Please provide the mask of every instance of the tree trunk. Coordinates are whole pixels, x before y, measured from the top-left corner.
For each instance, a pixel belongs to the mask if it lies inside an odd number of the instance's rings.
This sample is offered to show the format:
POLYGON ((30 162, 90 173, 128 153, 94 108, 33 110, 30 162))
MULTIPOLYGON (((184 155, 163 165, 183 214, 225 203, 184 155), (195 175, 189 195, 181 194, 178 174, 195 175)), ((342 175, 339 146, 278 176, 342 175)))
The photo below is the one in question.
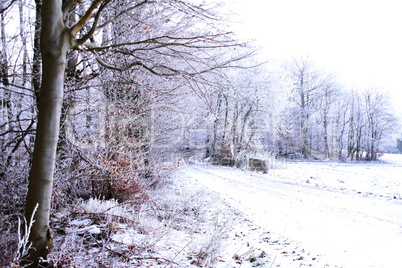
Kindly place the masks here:
POLYGON ((223 96, 223 97, 225 101, 225 110, 224 119, 222 135, 221 142, 221 148, 223 148, 226 141, 227 127, 228 129, 229 123, 229 106, 228 97, 225 93, 223 96))
POLYGON ((213 125, 213 131, 211 145, 210 156, 213 156, 217 154, 217 143, 219 122, 220 118, 219 118, 221 110, 222 98, 220 97, 222 97, 220 93, 218 93, 217 100, 217 109, 216 107, 215 117, 213 125))
POLYGON ((59 135, 61 110, 63 101, 63 95, 64 77, 66 65, 66 56, 70 43, 70 37, 64 26, 60 0, 43 0, 42 13, 41 48, 43 62, 42 67, 42 84, 40 94, 38 121, 34 151, 26 204, 26 210, 25 215, 27 220, 30 220, 36 205, 38 205, 38 209, 33 217, 34 222, 30 234, 30 239, 33 249, 29 251, 27 259, 35 264, 31 267, 35 267, 40 257, 45 258, 52 247, 52 238, 49 223, 53 182, 53 177, 55 162, 57 143, 59 135))
POLYGON ((8 63, 7 46, 5 28, 5 14, 1 13, 0 16, 0 29, 1 41, 0 62, 0 73, 1 83, 6 87, 8 87, 9 83, 9 76, 8 63))
MULTIPOLYGON (((22 77, 23 81, 22 82, 22 87, 26 87, 28 80, 28 75, 27 71, 28 65, 28 56, 27 43, 27 39, 25 31, 25 27, 24 8, 25 2, 21 0, 19 4, 20 25, 20 35, 22 46, 23 52, 22 61, 23 59, 22 66, 23 72, 22 77)), ((20 105, 19 109, 21 109, 22 101, 23 96, 20 96, 20 98, 19 105, 20 105)))
MULTIPOLYGON (((8 57, 8 53, 6 33, 5 29, 6 21, 5 14, 1 12, 0 17, 0 37, 1 41, 0 60, 0 73, 1 83, 3 84, 2 91, 3 94, 0 98, 1 102, 0 104, 1 110, 5 109, 5 112, 3 115, 6 122, 7 122, 6 126, 5 133, 1 139, 0 145, 5 149, 2 153, 4 154, 4 160, 7 159, 5 165, 6 168, 10 168, 13 163, 13 159, 14 159, 12 151, 4 145, 8 143, 16 138, 15 127, 14 108, 14 104, 13 106, 15 96, 10 89, 10 75, 8 57)), ((0 111, 3 113, 4 111, 0 111)))
POLYGON ((41 20, 42 0, 35 0, 35 29, 33 44, 33 49, 32 72, 32 89, 34 93, 34 101, 33 105, 32 114, 35 114, 35 109, 39 109, 39 95, 41 83, 40 81, 41 73, 41 66, 40 43, 40 38, 41 20))
POLYGON ((330 157, 329 143, 328 138, 328 119, 328 111, 325 111, 324 114, 323 129, 324 127, 324 149, 325 157, 328 158, 330 157))

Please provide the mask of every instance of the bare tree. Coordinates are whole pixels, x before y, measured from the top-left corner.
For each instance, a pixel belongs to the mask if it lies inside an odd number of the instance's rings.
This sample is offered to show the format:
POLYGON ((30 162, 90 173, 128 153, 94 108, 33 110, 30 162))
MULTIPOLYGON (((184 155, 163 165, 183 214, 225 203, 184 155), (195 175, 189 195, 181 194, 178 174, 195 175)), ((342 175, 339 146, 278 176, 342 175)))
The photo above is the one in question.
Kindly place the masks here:
POLYGON ((335 104, 335 117, 334 121, 336 133, 334 133, 337 146, 337 150, 338 160, 342 161, 346 160, 343 152, 344 148, 344 141, 348 123, 349 123, 350 117, 348 117, 350 108, 350 104, 346 98, 344 94, 339 98, 338 98, 335 104))
POLYGON ((322 86, 320 72, 315 71, 312 66, 312 62, 307 58, 302 58, 299 60, 294 59, 293 68, 291 71, 290 78, 293 83, 293 89, 294 97, 292 99, 299 109, 299 114, 300 122, 299 120, 301 134, 303 143, 302 149, 302 153, 305 158, 310 157, 312 148, 311 137, 311 118, 317 107, 317 105, 321 96, 319 91, 322 86))
POLYGON ((367 122, 367 140, 366 151, 367 149, 365 160, 377 160, 377 153, 380 142, 383 139, 384 135, 388 134, 393 128, 395 120, 394 116, 390 112, 389 99, 385 93, 375 89, 371 89, 364 92, 363 93, 364 102, 365 106, 365 114, 367 122))
POLYGON ((330 157, 332 152, 330 146, 331 137, 337 133, 331 133, 330 126, 333 125, 334 106, 335 102, 339 99, 339 89, 335 82, 333 78, 330 76, 323 80, 323 84, 320 91, 321 96, 320 101, 320 105, 317 107, 320 112, 321 119, 323 131, 324 146, 324 154, 326 158, 330 157))
POLYGON ((391 133, 395 124, 395 118, 392 114, 389 99, 385 93, 379 90, 371 88, 362 92, 353 91, 351 99, 349 120, 347 120, 349 125, 348 136, 348 156, 352 160, 377 160, 377 152, 381 142, 387 135, 391 133))

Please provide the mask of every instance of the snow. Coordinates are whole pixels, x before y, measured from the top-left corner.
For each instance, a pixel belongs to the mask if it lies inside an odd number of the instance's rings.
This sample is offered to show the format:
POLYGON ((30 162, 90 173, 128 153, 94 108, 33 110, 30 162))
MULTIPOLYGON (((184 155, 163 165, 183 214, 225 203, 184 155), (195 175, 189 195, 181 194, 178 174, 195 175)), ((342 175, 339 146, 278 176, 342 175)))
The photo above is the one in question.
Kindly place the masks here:
POLYGON ((86 226, 91 224, 92 222, 92 220, 88 219, 77 219, 72 221, 71 220, 70 225, 77 226, 86 226))
MULTIPOLYGON (((227 167, 212 166, 201 162, 181 166, 154 189, 149 191, 150 201, 135 209, 130 208, 130 204, 119 204, 114 200, 100 200, 94 199, 77 201, 75 219, 67 223, 61 219, 57 221, 59 228, 69 235, 64 238, 56 236, 58 242, 68 250, 70 244, 88 246, 87 253, 72 258, 77 267, 93 267, 97 261, 115 267, 205 267, 224 268, 279 267, 337 267, 348 268, 373 267, 380 268, 397 267, 400 263, 399 257, 402 247, 402 155, 385 155, 382 162, 369 163, 301 162, 278 162, 268 174, 227 167)), ((74 246, 60 256, 69 256, 76 250, 74 246)))
POLYGON ((100 226, 95 224, 93 225, 89 225, 93 222, 92 221, 91 219, 77 219, 72 221, 71 220, 70 225, 73 227, 67 227, 66 229, 67 233, 84 234, 84 233, 94 235, 101 234, 102 230, 98 227, 100 226))
MULTIPOLYGON (((188 166, 184 173, 193 178, 206 187, 220 194, 229 205, 244 213, 244 218, 255 224, 259 234, 269 232, 270 236, 278 240, 276 252, 265 245, 262 250, 271 255, 288 256, 288 258, 271 260, 273 267, 297 267, 295 262, 300 258, 299 265, 322 267, 396 267, 400 262, 399 257, 402 247, 402 167, 401 157, 385 155, 383 159, 386 163, 334 163, 304 162, 284 163, 281 169, 271 170, 268 175, 228 168, 201 165, 195 166, 188 166), (285 246, 291 246, 299 250, 288 250, 285 246), (293 251, 296 256, 290 256, 293 251)), ((258 244, 261 237, 257 237, 253 244, 258 244)), ((228 267, 226 262, 222 267, 228 267)))

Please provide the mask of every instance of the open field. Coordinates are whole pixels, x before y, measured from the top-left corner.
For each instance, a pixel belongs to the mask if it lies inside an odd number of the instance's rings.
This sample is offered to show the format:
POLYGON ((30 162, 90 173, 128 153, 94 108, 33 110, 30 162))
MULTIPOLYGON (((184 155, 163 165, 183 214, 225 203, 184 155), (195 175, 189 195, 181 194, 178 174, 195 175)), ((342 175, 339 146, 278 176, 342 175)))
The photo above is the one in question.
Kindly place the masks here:
MULTIPOLYGON (((395 267, 400 263, 399 254, 402 247, 402 165, 399 156, 384 156, 388 163, 332 163, 302 162, 284 163, 281 169, 270 170, 269 175, 230 168, 204 166, 190 166, 185 172, 208 188, 218 193, 232 206, 243 212, 246 218, 280 239, 306 253, 295 264, 295 258, 273 259, 267 267, 293 267, 306 266, 327 267, 395 267)), ((292 255, 285 249, 277 247, 276 255, 292 255)))

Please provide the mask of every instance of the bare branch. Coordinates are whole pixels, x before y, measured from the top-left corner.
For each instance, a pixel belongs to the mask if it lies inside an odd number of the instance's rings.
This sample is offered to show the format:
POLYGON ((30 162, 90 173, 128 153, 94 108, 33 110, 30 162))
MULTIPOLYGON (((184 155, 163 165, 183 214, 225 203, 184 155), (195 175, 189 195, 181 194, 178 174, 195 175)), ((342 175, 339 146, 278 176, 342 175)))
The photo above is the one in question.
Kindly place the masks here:
MULTIPOLYGON (((78 21, 78 23, 73 26, 70 30, 71 35, 74 36, 78 33, 78 32, 85 24, 87 22, 98 7, 104 0, 94 0, 92 4, 88 9, 84 16, 78 21)), ((110 0, 106 1, 109 2, 110 0)))
POLYGON ((172 46, 180 46, 189 48, 206 49, 211 49, 218 48, 239 46, 239 44, 231 40, 219 40, 218 38, 227 36, 231 34, 231 32, 225 32, 225 33, 196 36, 186 37, 182 37, 162 36, 143 40, 134 42, 128 42, 109 45, 100 47, 92 45, 91 46, 87 46, 87 50, 91 51, 94 50, 100 51, 101 50, 106 50, 112 48, 128 46, 132 46, 144 44, 154 44, 158 45, 153 47, 136 48, 131 51, 146 50, 153 50, 157 48, 172 46))
POLYGON ((2 6, 3 4, 5 5, 4 9, 3 7, 1 7, 0 12, 0 14, 4 12, 12 6, 16 0, 13 0, 8 3, 9 4, 3 3, 2 2, 2 6))
POLYGON ((244 59, 250 56, 249 54, 228 60, 222 63, 211 66, 198 71, 192 64, 185 60, 187 67, 189 67, 194 71, 190 72, 186 71, 177 69, 161 64, 150 66, 144 63, 144 61, 136 60, 124 66, 116 66, 105 62, 96 52, 97 51, 92 51, 97 61, 102 67, 113 70, 121 72, 126 71, 132 68, 137 66, 145 69, 153 74, 160 76, 166 76, 164 77, 183 75, 188 76, 192 76, 199 75, 210 72, 220 69, 233 68, 240 68, 242 69, 253 68, 257 66, 247 66, 249 67, 235 65, 233 64, 244 59))
POLYGON ((122 11, 113 17, 97 27, 97 29, 100 29, 106 26, 111 23, 117 19, 121 16, 127 13, 132 10, 141 6, 148 3, 153 3, 156 1, 145 0, 133 6, 122 11))
POLYGON ((182 11, 183 13, 190 14, 192 17, 195 13, 198 17, 204 18, 211 21, 216 21, 220 19, 218 18, 217 18, 215 14, 211 14, 205 9, 199 6, 188 3, 188 2, 176 0, 171 2, 171 5, 176 6, 178 10, 182 11))
POLYGON ((135 61, 130 64, 129 65, 120 67, 111 65, 111 64, 106 63, 103 59, 102 61, 101 57, 94 51, 91 52, 95 55, 95 58, 100 65, 105 68, 121 72, 126 71, 136 66, 139 66, 143 68, 156 75, 163 76, 172 76, 180 74, 176 71, 172 69, 165 66, 158 66, 158 67, 166 69, 176 73, 171 73, 171 74, 159 72, 155 71, 155 67, 153 68, 146 65, 140 61, 135 61))
POLYGON ((98 10, 95 16, 94 22, 91 28, 86 35, 85 35, 81 38, 77 40, 78 45, 82 45, 84 43, 93 36, 94 32, 96 31, 100 16, 102 12, 107 5, 107 4, 111 2, 111 0, 105 0, 101 5, 98 10))
MULTIPOLYGON (((7 85, 14 87, 24 90, 32 92, 33 92, 35 91, 30 88, 24 87, 16 84, 10 83, 7 85)), ((4 90, 5 90, 19 94, 25 94, 21 92, 18 92, 9 88, 10 87, 5 87, 1 86, 0 88, 4 90)))

